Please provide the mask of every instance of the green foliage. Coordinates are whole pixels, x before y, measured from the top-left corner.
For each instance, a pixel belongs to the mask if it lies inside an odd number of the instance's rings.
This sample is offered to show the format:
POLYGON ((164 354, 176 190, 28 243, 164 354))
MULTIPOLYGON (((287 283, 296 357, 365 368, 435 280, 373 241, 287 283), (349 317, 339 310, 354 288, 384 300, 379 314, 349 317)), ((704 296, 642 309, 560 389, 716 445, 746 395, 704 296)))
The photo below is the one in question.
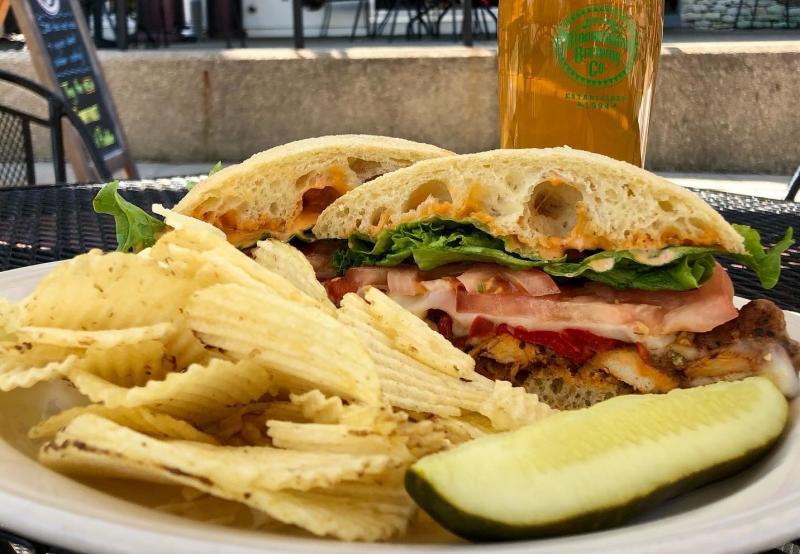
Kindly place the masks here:
POLYGON ((93 200, 93 208, 95 212, 113 215, 115 220, 117 244, 117 251, 136 252, 153 245, 157 237, 166 225, 137 206, 125 200, 118 192, 119 181, 113 181, 104 185, 93 200))
POLYGON ((776 285, 779 279, 781 268, 781 255, 794 244, 792 227, 787 228, 782 239, 767 251, 762 247, 760 233, 747 225, 732 225, 744 239, 744 244, 747 254, 726 254, 755 272, 764 288, 771 289, 776 285))

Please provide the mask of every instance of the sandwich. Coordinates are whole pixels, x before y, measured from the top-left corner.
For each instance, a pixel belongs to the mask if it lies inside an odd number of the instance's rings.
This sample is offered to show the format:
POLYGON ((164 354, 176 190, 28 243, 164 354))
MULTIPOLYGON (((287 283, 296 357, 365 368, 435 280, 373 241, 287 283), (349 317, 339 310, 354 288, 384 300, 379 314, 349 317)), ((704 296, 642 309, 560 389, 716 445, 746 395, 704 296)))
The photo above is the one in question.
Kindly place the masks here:
MULTIPOLYGON (((324 208, 340 196, 360 185, 382 175, 427 159, 453 155, 449 151, 430 145, 396 138, 366 135, 339 135, 306 139, 279 146, 254 155, 244 162, 224 168, 217 164, 207 178, 194 185, 186 196, 174 207, 175 211, 210 223, 222 230, 233 245, 243 249, 251 248, 259 240, 271 237, 301 246, 309 240, 309 231, 324 208)), ((95 211, 115 216, 119 251, 140 250, 152 245, 164 228, 163 222, 125 200, 117 191, 118 183, 112 182, 100 190, 93 203, 95 211)), ((325 249, 325 243, 302 246, 313 260, 315 250, 325 249)))
POLYGON ((396 138, 366 135, 337 135, 301 140, 273 148, 255 155, 242 163, 225 168, 199 183, 174 207, 175 211, 211 223, 225 232, 228 239, 234 246, 245 248, 266 237, 286 240, 305 237, 324 208, 339 197, 362 184, 382 175, 427 159, 452 155, 449 151, 434 146, 396 138))
POLYGON ((755 229, 729 224, 697 195, 640 168, 599 155, 565 148, 536 150, 506 150, 428 160, 378 178, 337 199, 321 213, 312 231, 316 239, 338 245, 329 260, 336 277, 322 276, 329 294, 334 301, 372 286, 380 289, 474 357, 480 373, 524 386, 558 409, 581 408, 620 394, 655 393, 759 374, 768 375, 788 397, 799 392, 800 346, 788 337, 782 310, 768 300, 755 300, 737 310, 731 278, 715 258, 723 255, 755 271, 764 288, 775 286, 780 274, 780 254, 793 244, 791 228, 775 247, 766 252, 755 229))

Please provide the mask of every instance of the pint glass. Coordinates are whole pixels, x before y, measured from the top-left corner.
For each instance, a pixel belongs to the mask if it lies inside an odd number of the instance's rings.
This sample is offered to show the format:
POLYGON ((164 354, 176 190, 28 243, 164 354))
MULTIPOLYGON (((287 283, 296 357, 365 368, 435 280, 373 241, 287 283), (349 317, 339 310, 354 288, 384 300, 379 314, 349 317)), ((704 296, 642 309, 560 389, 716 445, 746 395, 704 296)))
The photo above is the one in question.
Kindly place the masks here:
POLYGON ((501 0, 498 31, 500 122, 501 144, 503 148, 546 147, 566 145, 603 154, 641 166, 644 162, 651 103, 662 38, 664 0, 501 0))

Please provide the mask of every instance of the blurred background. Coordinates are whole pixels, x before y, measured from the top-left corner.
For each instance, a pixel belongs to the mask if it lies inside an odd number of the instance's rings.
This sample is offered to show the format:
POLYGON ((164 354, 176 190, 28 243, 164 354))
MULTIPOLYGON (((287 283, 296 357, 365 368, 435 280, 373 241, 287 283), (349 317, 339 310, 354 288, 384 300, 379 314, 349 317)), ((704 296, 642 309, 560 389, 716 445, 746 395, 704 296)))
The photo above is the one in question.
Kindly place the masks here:
MULTIPOLYGON (((310 136, 350 132, 392 135, 436 144, 463 153, 498 147, 496 30, 497 0, 374 0, 123 0, 81 0, 84 14, 134 158, 143 177, 204 172, 216 161, 237 162, 271 146, 310 136)), ((650 169, 696 182, 710 181, 735 190, 770 192, 770 183, 783 187, 800 162, 800 120, 797 106, 800 70, 800 0, 666 0, 662 54, 656 88, 646 165, 650 169)), ((5 20, 0 48, 0 69, 37 80, 31 60, 12 13, 5 20)), ((0 84, 2 103, 36 110, 27 93, 0 84)), ((37 160, 46 161, 50 153, 46 135, 33 142, 37 160)))
MULTIPOLYGON (((127 29, 126 45, 149 48, 190 44, 202 48, 225 46, 229 40, 247 39, 248 46, 277 46, 291 44, 285 40, 293 37, 293 19, 292 0, 80 0, 98 47, 118 47, 118 16, 122 15, 127 29)), ((301 0, 304 34, 314 45, 327 43, 316 39, 357 38, 372 44, 379 44, 389 40, 446 41, 461 37, 464 9, 463 0, 301 0)), ((736 31, 760 29, 783 30, 800 29, 800 0, 665 0, 665 29, 669 35, 692 37, 691 31, 736 31)), ((492 41, 496 32, 497 0, 472 0, 472 26, 476 41, 492 41)), ((12 14, 5 23, 4 40, 6 48, 14 48, 14 42, 22 40, 12 14)))

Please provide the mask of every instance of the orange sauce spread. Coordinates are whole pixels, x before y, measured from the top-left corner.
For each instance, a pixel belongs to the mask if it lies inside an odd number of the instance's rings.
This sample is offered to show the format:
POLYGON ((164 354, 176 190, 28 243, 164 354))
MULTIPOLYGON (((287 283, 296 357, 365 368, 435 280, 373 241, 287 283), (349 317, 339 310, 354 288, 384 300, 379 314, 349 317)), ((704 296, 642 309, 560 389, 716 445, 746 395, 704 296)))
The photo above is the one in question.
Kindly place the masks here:
POLYGON ((223 214, 209 213, 193 213, 192 216, 207 221, 224 231, 229 241, 236 245, 243 246, 252 243, 269 235, 284 240, 295 234, 308 230, 313 226, 321 212, 336 199, 350 189, 350 180, 342 167, 334 166, 320 173, 310 173, 302 184, 303 192, 298 199, 295 210, 296 216, 288 222, 281 218, 262 216, 256 219, 242 220, 235 213, 227 212, 223 214))
POLYGON ((342 167, 334 166, 321 173, 311 175, 308 184, 295 209, 296 216, 287 233, 292 234, 304 231, 312 227, 323 210, 339 197, 346 193, 351 188, 349 179, 342 167))

